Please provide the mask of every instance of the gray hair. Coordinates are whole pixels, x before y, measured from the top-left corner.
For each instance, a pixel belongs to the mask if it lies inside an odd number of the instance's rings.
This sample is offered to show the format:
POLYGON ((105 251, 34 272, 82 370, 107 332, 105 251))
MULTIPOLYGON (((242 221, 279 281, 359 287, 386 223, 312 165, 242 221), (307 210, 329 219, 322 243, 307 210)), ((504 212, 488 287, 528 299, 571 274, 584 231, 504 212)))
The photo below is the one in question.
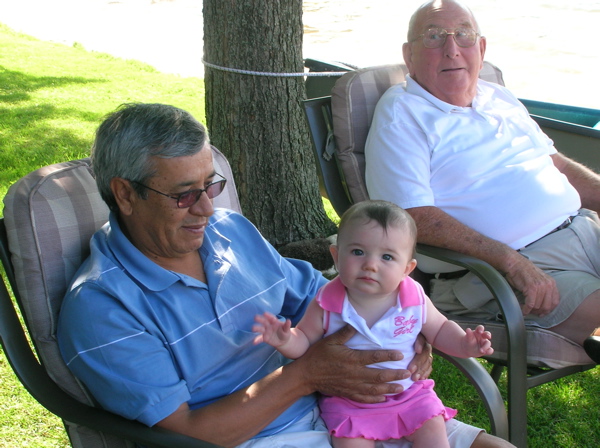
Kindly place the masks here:
MULTIPOLYGON (((121 105, 116 111, 108 115, 98 128, 91 152, 92 165, 100 194, 111 210, 118 211, 118 207, 110 186, 111 180, 116 177, 144 184, 156 173, 153 157, 170 158, 195 155, 208 143, 208 136, 204 126, 188 112, 170 105, 130 103, 121 105)), ((142 187, 132 183, 135 190, 140 197, 147 198, 147 191, 142 187)))
POLYGON ((394 203, 382 200, 366 200, 353 205, 348 209, 344 213, 341 218, 338 231, 338 239, 342 235, 347 224, 353 221, 362 220, 365 224, 375 220, 386 232, 389 227, 404 229, 408 232, 410 237, 413 242, 413 257, 416 251, 417 228, 414 220, 408 212, 394 203))

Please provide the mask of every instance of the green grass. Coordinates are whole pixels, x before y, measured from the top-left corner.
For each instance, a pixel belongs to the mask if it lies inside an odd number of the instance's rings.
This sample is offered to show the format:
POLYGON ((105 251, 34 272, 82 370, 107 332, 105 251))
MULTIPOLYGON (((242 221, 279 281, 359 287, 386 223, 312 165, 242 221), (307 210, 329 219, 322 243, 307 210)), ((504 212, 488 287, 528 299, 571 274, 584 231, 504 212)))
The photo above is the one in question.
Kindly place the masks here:
MULTIPOLYGON (((87 156, 95 129, 104 115, 122 103, 131 101, 168 103, 186 109, 204 122, 204 85, 201 79, 179 77, 160 73, 147 65, 134 61, 126 61, 103 54, 86 51, 78 45, 72 47, 44 42, 16 33, 0 24, 0 197, 4 197, 7 189, 18 178, 35 169, 48 164, 87 156)), ((596 447, 600 436, 600 383, 599 370, 595 369, 536 388, 528 393, 529 423, 529 448, 563 447, 596 447)), ((69 447, 68 441, 59 419, 49 413, 33 400, 20 384, 2 354, 0 358, 0 447, 69 447)), ((446 361, 435 358, 434 373, 438 392, 447 405, 458 409, 461 420, 489 429, 485 411, 473 387, 446 361)), ((333 220, 339 219, 326 200, 326 210, 333 220)))
POLYGON ((103 53, 87 52, 79 45, 71 47, 60 44, 43 42, 14 32, 0 24, 0 168, 0 197, 4 197, 7 187, 17 179, 33 169, 55 162, 78 158, 88 154, 94 131, 102 117, 124 102, 159 102, 171 104, 188 110, 198 119, 204 123, 204 81, 197 78, 185 78, 160 73, 148 65, 135 61, 125 61, 103 53))
MULTIPOLYGON (((0 198, 4 197, 9 186, 20 177, 37 168, 53 163, 87 156, 96 128, 104 116, 124 102, 158 102, 171 104, 189 111, 204 123, 204 84, 202 79, 181 77, 160 73, 153 68, 137 61, 127 61, 104 54, 85 51, 80 45, 69 46, 45 42, 16 33, 0 23, 0 198)), ((34 401, 19 383, 2 353, 0 357, 0 448, 29 447, 66 447, 70 446, 60 420, 49 413, 34 401)))
MULTIPOLYGON (((600 406, 600 369, 597 368, 536 387, 530 390, 527 397, 528 419, 528 448, 554 448, 597 447, 600 439, 600 421, 598 417, 598 406, 600 406)), ((490 431, 489 423, 483 404, 478 400, 475 389, 458 376, 454 367, 448 362, 436 356, 432 377, 436 380, 436 390, 446 405, 459 410, 458 419, 490 431)), ((506 397, 506 380, 504 375, 500 383, 501 394, 506 397)), ((485 361, 481 361, 489 370, 491 366, 485 361)))

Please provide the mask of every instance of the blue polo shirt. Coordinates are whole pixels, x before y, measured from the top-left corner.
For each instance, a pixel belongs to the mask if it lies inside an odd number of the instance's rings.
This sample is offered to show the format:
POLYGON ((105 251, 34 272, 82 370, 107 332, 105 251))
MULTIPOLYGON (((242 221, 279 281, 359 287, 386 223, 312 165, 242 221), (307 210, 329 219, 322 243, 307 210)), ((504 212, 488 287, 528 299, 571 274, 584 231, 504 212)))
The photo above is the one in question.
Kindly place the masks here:
MULTIPOLYGON (((130 419, 137 420, 151 426, 173 413, 184 401, 193 409, 204 406, 257 381, 289 361, 267 344, 254 345, 252 327, 255 315, 267 311, 291 320, 296 324, 317 291, 326 281, 308 262, 282 258, 249 221, 237 213, 217 208, 210 220, 200 252, 207 277, 207 284, 185 275, 166 270, 151 261, 133 246, 121 230, 115 215, 111 214, 109 222, 91 238, 91 254, 74 277, 64 300, 58 322, 58 340, 63 358, 74 374, 85 384, 102 407, 130 419)), ((317 403, 313 395, 300 399, 257 436, 272 435, 306 414, 317 403)))

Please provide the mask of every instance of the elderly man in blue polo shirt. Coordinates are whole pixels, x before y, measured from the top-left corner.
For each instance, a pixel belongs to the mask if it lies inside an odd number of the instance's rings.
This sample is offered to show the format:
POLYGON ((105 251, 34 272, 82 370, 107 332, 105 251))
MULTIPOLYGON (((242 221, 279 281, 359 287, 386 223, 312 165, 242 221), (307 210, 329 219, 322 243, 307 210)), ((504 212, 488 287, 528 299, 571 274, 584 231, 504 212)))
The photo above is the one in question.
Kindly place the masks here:
MULTIPOLYGON (((329 447, 329 439, 316 408, 315 392, 346 396, 369 403, 382 400, 385 393, 398 393, 398 386, 388 382, 409 376, 411 371, 370 369, 366 366, 382 359, 398 359, 402 354, 390 350, 354 352, 342 345, 354 332, 349 327, 315 345, 307 354, 292 363, 267 344, 254 345, 252 329, 254 316, 267 311, 297 323, 314 294, 327 281, 306 262, 282 258, 245 217, 225 209, 213 209, 212 198, 221 193, 226 181, 214 168, 205 128, 186 112, 167 105, 132 104, 112 113, 99 127, 92 151, 92 160, 100 193, 111 209, 110 220, 91 240, 91 255, 80 268, 67 292, 59 319, 58 338, 64 360, 104 408, 148 425, 156 425, 225 446, 264 447, 268 446, 329 447)), ((473 427, 454 421, 448 429, 460 446, 490 447, 509 446, 473 427)), ((429 352, 425 349, 413 373, 425 375, 430 371, 429 352)))

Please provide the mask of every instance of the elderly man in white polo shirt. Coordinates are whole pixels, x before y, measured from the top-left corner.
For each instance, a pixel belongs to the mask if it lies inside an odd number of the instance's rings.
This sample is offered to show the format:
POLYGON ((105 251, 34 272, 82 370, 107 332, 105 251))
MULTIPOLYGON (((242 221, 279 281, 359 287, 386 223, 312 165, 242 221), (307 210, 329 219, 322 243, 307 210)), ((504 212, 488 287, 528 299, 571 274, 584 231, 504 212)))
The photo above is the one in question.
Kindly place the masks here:
MULTIPOLYGON (((423 5, 412 17, 403 53, 410 74, 406 82, 389 89, 378 103, 365 149, 367 187, 371 198, 393 201, 409 211, 417 223, 420 243, 449 248, 485 260, 504 274, 517 293, 527 323, 550 329, 583 345, 593 360, 600 363, 600 340, 595 329, 600 326, 600 226, 596 212, 600 210, 600 176, 557 152, 552 142, 529 116, 524 106, 505 88, 478 79, 486 48, 486 42, 471 11, 456 0, 436 0, 423 5)), ((438 306, 449 311, 494 318, 499 312, 497 304, 471 274, 464 277, 441 281, 434 285, 430 296, 438 306)))

